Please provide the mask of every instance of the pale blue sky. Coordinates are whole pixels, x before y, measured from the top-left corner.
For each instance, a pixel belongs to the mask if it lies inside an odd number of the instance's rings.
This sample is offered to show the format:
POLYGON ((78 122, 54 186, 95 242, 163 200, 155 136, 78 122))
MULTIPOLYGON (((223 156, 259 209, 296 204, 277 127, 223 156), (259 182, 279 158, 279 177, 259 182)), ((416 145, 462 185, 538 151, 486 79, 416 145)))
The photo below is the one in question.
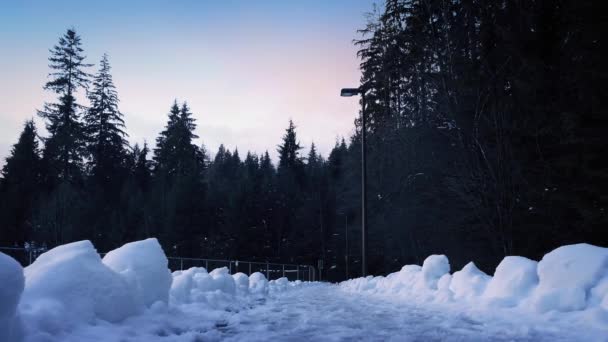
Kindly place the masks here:
MULTIPOLYGON (((0 166, 15 142, 25 120, 32 117, 52 95, 42 89, 48 73, 48 51, 68 27, 74 27, 81 36, 88 62, 97 63, 104 52, 108 53, 131 141, 140 143, 146 140, 152 144, 166 122, 166 114, 173 100, 187 100, 197 119, 197 133, 213 154, 221 142, 232 150, 237 146, 242 155, 249 149, 259 153, 268 149, 273 155, 290 117, 296 123, 300 140, 307 149, 313 139, 325 156, 338 137, 351 135, 357 110, 357 98, 339 98, 339 87, 356 86, 360 77, 355 47, 351 41, 358 37, 356 31, 365 25, 365 13, 372 9, 374 0, 230 1, 22 1, 0 0, 0 127, 0 166)), ((39 130, 43 133, 41 120, 37 119, 39 130)))

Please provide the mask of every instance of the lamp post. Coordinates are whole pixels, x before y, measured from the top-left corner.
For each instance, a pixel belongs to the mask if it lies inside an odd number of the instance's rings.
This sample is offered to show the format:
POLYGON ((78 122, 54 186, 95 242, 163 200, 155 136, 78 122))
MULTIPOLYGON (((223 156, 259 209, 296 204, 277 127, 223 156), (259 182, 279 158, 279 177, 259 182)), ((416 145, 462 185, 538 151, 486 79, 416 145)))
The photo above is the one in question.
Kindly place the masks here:
POLYGON ((360 87, 358 88, 342 88, 340 95, 343 97, 351 97, 360 94, 362 99, 361 122, 361 142, 362 176, 361 180, 362 196, 362 216, 361 220, 362 226, 362 275, 364 278, 367 274, 366 244, 367 236, 366 218, 367 204, 366 188, 367 186, 366 163, 366 112, 365 90, 360 87))

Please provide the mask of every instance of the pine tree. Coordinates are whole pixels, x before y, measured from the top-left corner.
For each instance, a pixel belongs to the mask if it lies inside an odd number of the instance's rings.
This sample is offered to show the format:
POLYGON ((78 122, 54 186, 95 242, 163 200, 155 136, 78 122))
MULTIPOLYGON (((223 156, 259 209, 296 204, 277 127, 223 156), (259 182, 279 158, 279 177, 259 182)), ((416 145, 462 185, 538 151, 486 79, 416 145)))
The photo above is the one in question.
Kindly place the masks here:
POLYGON ((3 227, 3 231, 0 243, 7 245, 16 244, 22 246, 24 242, 31 239, 31 216, 34 205, 40 191, 40 154, 36 129, 33 121, 29 120, 25 124, 18 141, 12 148, 10 156, 6 158, 6 163, 1 171, 0 186, 0 195, 2 199, 0 206, 0 221, 3 227))
POLYGON ((298 151, 302 149, 296 137, 295 126, 292 120, 289 120, 289 125, 283 138, 283 143, 278 147, 279 157, 279 164, 278 169, 279 173, 283 172, 287 170, 295 171, 299 171, 298 169, 302 167, 303 163, 298 151))
POLYGON ((85 130, 88 139, 89 165, 92 176, 102 185, 108 185, 112 179, 116 180, 123 170, 127 155, 125 146, 129 146, 125 138, 127 135, 124 131, 125 127, 123 115, 118 109, 118 96, 110 72, 110 66, 107 54, 104 54, 100 62, 100 68, 93 81, 93 89, 88 95, 91 105, 84 116, 85 130))
POLYGON ((47 173, 48 181, 53 184, 56 180, 71 181, 77 180, 81 176, 83 159, 86 153, 85 146, 85 139, 83 126, 79 119, 83 107, 77 103, 75 95, 79 89, 87 89, 90 75, 83 70, 92 65, 84 63, 84 57, 80 38, 73 29, 68 29, 65 35, 60 38, 59 43, 51 51, 50 68, 54 71, 48 75, 52 79, 44 85, 44 90, 50 90, 59 95, 58 103, 46 103, 44 109, 37 113, 47 120, 46 127, 51 136, 45 140, 43 157, 47 173))

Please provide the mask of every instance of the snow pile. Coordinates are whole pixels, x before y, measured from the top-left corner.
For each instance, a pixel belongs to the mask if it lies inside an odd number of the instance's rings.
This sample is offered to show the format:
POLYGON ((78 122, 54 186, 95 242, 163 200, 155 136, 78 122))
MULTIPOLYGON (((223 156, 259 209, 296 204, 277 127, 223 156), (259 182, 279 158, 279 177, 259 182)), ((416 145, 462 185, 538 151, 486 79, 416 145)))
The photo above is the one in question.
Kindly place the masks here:
POLYGON ((28 330, 48 334, 56 333, 82 322, 92 322, 96 317, 111 322, 121 321, 139 311, 127 282, 119 275, 103 264, 98 253, 89 241, 80 241, 57 247, 39 256, 33 264, 25 268, 25 288, 19 308, 25 322, 29 325, 28 330))
POLYGON ((237 294, 242 295, 247 295, 249 292, 249 278, 246 274, 239 272, 232 276, 235 282, 237 294))
POLYGON ((521 300, 525 299, 538 284, 537 266, 537 262, 524 257, 514 256, 507 256, 497 267, 494 276, 490 281, 484 294, 487 299, 499 306, 507 306, 511 307, 519 304, 521 300))
POLYGON ((449 275, 450 266, 447 258, 442 255, 432 255, 425 260, 422 267, 415 265, 406 265, 399 271, 385 276, 359 278, 342 282, 339 287, 348 292, 366 292, 387 295, 397 295, 421 302, 456 303, 464 303, 468 306, 480 304, 488 308, 516 308, 530 312, 549 312, 585 311, 605 324, 608 322, 608 249, 586 244, 579 244, 560 247, 549 253, 539 262, 516 256, 505 257, 497 268, 493 277, 479 270, 472 261, 461 270, 449 275))
POLYGON ((258 272, 255 272, 249 276, 249 293, 256 295, 264 295, 268 293, 268 281, 262 273, 258 272))
POLYGON ((102 262, 108 267, 122 276, 129 285, 135 298, 138 303, 149 307, 157 301, 168 303, 172 279, 170 271, 168 269, 168 260, 156 238, 150 238, 145 240, 128 243, 121 247, 106 254, 102 262))
POLYGON ((545 255, 538 265, 539 284, 532 295, 532 304, 540 313, 552 310, 566 311, 584 310, 587 306, 587 295, 591 289, 595 289, 594 294, 598 297, 606 295, 606 285, 599 282, 608 276, 608 248, 603 248, 587 244, 579 244, 568 246, 563 246, 545 255))
POLYGON ((479 270, 473 262, 469 262, 461 271, 455 272, 452 276, 449 288, 454 294, 454 299, 465 298, 471 298, 480 296, 484 291, 491 277, 479 270))
POLYGON ((21 321, 19 316, 16 311, 21 296, 24 289, 24 280, 23 269, 19 263, 7 255, 0 253, 0 341, 13 341, 17 342, 22 340, 21 321))
POLYGON ((426 289, 437 289, 439 279, 444 275, 450 273, 450 265, 448 259, 445 255, 431 255, 424 260, 423 265, 421 271, 421 282, 420 286, 426 289))

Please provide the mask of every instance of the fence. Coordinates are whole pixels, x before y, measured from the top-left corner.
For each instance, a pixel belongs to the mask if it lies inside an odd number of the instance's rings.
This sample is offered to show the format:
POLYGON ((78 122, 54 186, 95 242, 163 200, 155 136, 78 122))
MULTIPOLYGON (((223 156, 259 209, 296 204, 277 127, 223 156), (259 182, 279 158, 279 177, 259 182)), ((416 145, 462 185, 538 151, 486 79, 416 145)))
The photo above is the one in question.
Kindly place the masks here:
POLYGON ((231 274, 241 272, 250 275, 255 272, 259 272, 264 274, 268 280, 279 279, 277 278, 285 277, 292 281, 296 280, 311 281, 316 281, 316 272, 315 268, 309 265, 287 264, 264 262, 258 262, 235 260, 224 260, 214 259, 194 258, 168 257, 169 261, 169 268, 173 271, 187 269, 191 267, 204 267, 208 270, 223 267, 227 267, 231 274))
MULTIPOLYGON (((172 257, 168 257, 170 271, 184 270, 193 267, 204 267, 208 270, 212 270, 216 268, 227 267, 231 274, 241 272, 250 275, 255 272, 259 272, 265 275, 268 280, 279 279, 277 278, 285 277, 292 281, 296 280, 309 281, 316 281, 316 272, 315 268, 309 265, 287 264, 274 263, 259 261, 255 262, 249 261, 196 258, 172 257)), ((29 265, 36 259, 39 254, 43 253, 46 249, 40 248, 0 247, 0 251, 11 256, 25 266, 29 265)), ((99 253, 102 256, 106 253, 99 253)))

